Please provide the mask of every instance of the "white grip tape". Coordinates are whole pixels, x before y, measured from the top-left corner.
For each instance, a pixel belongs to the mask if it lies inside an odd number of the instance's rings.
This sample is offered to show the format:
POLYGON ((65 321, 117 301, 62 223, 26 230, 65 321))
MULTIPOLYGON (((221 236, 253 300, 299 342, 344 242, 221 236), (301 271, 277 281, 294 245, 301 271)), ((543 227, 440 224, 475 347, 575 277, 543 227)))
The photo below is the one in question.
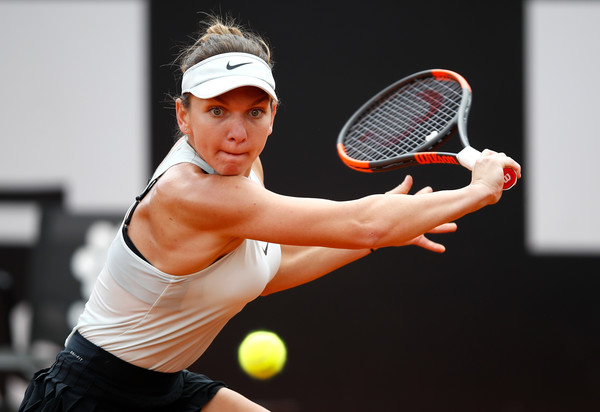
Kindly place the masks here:
POLYGON ((481 152, 472 147, 468 146, 463 149, 457 154, 457 158, 460 164, 467 169, 472 170, 477 159, 481 156, 481 152))

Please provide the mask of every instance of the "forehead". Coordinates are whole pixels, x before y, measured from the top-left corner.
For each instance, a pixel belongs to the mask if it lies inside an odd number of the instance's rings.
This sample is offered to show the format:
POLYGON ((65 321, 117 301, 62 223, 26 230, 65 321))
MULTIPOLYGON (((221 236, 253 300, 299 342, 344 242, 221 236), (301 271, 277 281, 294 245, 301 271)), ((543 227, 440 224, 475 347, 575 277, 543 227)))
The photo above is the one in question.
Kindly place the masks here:
POLYGON ((253 86, 243 86, 229 91, 217 96, 213 97, 214 100, 224 101, 235 100, 250 100, 258 102, 264 100, 268 101, 271 97, 265 91, 257 87, 253 86))

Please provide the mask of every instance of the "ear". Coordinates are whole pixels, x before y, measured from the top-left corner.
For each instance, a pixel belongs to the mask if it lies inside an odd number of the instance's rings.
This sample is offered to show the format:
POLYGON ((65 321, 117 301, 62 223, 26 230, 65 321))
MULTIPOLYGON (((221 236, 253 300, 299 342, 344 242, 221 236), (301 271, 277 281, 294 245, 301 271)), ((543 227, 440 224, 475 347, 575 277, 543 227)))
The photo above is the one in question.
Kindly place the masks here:
POLYGON ((271 121, 270 123, 268 135, 270 135, 271 134, 273 130, 273 126, 276 113, 277 109, 277 102, 273 101, 271 111, 271 121))
POLYGON ((191 128, 189 123, 189 119, 188 110, 184 106, 181 98, 176 98, 176 116, 179 128, 181 132, 187 135, 191 133, 191 128))

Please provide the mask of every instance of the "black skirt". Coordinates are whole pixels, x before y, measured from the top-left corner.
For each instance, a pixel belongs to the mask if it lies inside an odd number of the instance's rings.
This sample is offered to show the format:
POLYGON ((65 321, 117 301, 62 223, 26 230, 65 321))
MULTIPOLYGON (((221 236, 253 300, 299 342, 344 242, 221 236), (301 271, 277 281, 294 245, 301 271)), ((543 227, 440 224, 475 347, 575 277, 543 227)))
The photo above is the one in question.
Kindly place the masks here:
POLYGON ((124 361, 86 340, 79 333, 75 333, 64 350, 58 354, 56 361, 50 368, 42 370, 35 374, 27 389, 18 412, 137 412, 197 412, 210 401, 219 389, 225 386, 224 382, 214 381, 203 375, 190 372, 186 370, 174 373, 164 373, 141 368, 124 361))

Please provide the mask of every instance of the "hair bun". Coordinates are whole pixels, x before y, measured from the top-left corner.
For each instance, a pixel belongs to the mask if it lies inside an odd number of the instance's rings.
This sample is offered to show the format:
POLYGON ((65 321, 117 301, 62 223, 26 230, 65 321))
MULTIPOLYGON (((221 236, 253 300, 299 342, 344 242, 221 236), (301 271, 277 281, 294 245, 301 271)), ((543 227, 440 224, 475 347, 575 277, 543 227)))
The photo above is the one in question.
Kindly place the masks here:
POLYGON ((243 37, 243 33, 235 26, 229 26, 225 24, 219 23, 221 22, 216 22, 206 29, 206 35, 228 35, 226 34, 241 36, 243 37))

